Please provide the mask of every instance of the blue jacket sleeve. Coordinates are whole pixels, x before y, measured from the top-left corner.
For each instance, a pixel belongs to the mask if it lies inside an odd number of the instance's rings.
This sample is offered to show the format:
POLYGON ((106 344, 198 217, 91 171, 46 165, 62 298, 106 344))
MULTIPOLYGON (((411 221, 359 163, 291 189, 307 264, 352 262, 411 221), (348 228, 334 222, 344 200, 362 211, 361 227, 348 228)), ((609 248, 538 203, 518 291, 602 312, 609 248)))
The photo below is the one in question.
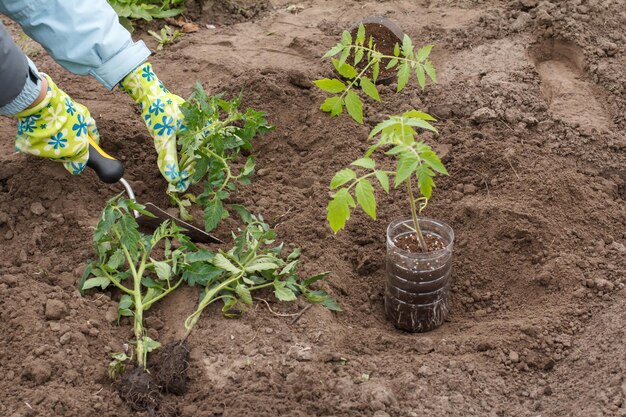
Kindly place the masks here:
POLYGON ((105 0, 0 0, 0 12, 15 20, 30 37, 42 45, 59 64, 73 73, 93 76, 109 89, 113 88, 129 73, 148 59, 150 51, 141 40, 134 44, 128 31, 121 25, 115 12, 105 0))

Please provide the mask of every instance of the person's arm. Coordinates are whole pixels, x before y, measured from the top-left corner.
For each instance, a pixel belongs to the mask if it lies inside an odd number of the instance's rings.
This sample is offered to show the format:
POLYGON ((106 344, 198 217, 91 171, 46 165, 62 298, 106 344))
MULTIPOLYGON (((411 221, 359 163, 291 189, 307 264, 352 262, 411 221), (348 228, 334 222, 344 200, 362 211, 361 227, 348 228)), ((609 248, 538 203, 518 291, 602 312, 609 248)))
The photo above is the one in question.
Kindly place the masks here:
POLYGON ((59 64, 73 73, 93 76, 107 88, 112 89, 127 75, 147 60, 151 53, 142 41, 134 43, 129 33, 119 22, 117 14, 105 0, 0 0, 0 13, 5 14, 19 24, 27 35, 42 45, 59 64))

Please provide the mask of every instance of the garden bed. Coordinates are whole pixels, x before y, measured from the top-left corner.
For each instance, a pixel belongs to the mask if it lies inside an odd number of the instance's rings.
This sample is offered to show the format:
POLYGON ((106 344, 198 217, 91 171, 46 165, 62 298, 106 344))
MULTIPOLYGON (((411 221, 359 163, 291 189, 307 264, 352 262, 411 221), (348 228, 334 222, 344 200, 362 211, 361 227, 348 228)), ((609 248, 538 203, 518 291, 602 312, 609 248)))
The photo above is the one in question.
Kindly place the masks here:
MULTIPOLYGON (((172 91, 188 97, 197 78, 210 93, 237 94, 243 87, 245 104, 266 112, 278 129, 256 141, 257 172, 253 185, 242 188, 236 199, 263 214, 283 240, 303 248, 303 275, 331 271, 322 286, 336 298, 345 312, 336 314, 315 305, 295 320, 307 303, 285 304, 275 301, 271 292, 254 295, 263 299, 236 321, 223 318, 217 305, 207 309, 188 340, 191 349, 188 391, 182 396, 164 395, 161 413, 174 416, 352 416, 619 415, 626 407, 622 378, 626 369, 621 331, 626 277, 626 199, 625 40, 620 6, 608 1, 494 1, 432 1, 420 8, 414 1, 313 1, 303 2, 300 13, 291 13, 282 0, 245 22, 189 34, 151 59, 159 76, 172 91), (437 194, 427 213, 453 226, 456 235, 449 322, 428 334, 403 334, 386 321, 383 306, 385 274, 385 229, 390 220, 408 217, 406 202, 381 194, 377 222, 356 214, 343 232, 334 236, 325 221, 332 174, 364 153, 368 130, 385 117, 414 107, 437 116, 440 136, 430 138, 451 175, 437 181, 437 194), (366 15, 379 14, 394 20, 419 44, 435 43, 432 58, 441 82, 422 91, 414 82, 397 96, 394 85, 381 87, 382 103, 366 106, 364 127, 356 128, 347 115, 332 119, 318 109, 325 96, 310 81, 334 73, 319 60, 345 30, 366 15)), ((0 335, 0 416, 118 416, 132 413, 107 378, 106 362, 133 334, 128 321, 116 326, 116 304, 106 292, 81 297, 76 286, 86 261, 92 257, 92 230, 106 201, 121 189, 100 184, 92 172, 73 179, 60 166, 13 153, 14 122, 0 119, 0 335)), ((93 80, 72 76, 41 53, 33 59, 67 92, 90 109, 100 128, 104 148, 121 157, 139 199, 168 206, 149 136, 127 96, 119 90, 109 93, 93 80)), ((183 288, 152 310, 144 322, 151 335, 165 343, 184 337, 183 320, 195 309, 197 291, 183 288)), ((235 222, 228 219, 214 232, 226 241, 235 222)))

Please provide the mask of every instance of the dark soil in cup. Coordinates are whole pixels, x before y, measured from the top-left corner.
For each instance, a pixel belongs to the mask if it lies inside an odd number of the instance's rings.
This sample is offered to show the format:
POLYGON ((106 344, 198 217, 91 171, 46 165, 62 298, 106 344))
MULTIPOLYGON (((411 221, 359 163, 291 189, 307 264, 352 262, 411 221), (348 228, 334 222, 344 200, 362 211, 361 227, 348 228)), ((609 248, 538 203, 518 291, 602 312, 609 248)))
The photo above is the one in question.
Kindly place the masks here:
POLYGON ((187 371, 189 367, 189 362, 190 348, 186 341, 180 342, 176 341, 168 344, 162 349, 158 359, 157 369, 155 373, 156 380, 162 391, 177 395, 183 395, 187 390, 187 371))
MULTIPOLYGON (((424 252, 420 246, 415 234, 412 233, 399 236, 394 239, 394 244, 402 250, 414 253, 422 253, 424 252)), ((434 234, 424 233, 424 238, 427 248, 427 252, 431 252, 443 249, 447 246, 447 242, 440 237, 434 234)))
POLYGON ((130 405, 134 410, 141 411, 146 411, 152 416, 157 409, 161 398, 161 394, 157 383, 152 375, 146 372, 141 367, 129 367, 121 376, 118 387, 120 397, 130 405))
MULTIPOLYGON (((391 30, 381 24, 373 23, 364 24, 366 37, 365 38, 365 45, 367 48, 371 36, 374 42, 374 49, 386 55, 393 56, 394 49, 396 44, 402 42, 391 30)), ((385 69, 390 60, 388 59, 382 59, 380 65, 379 80, 391 77, 396 73, 396 69, 385 69)), ((367 64, 367 60, 365 56, 364 58, 356 67, 360 72, 367 64)), ((353 39, 355 39, 358 31, 358 27, 351 32, 353 39)), ((369 68, 365 75, 372 77, 373 68, 369 68)), ((351 55, 347 63, 354 64, 354 55, 351 55)))

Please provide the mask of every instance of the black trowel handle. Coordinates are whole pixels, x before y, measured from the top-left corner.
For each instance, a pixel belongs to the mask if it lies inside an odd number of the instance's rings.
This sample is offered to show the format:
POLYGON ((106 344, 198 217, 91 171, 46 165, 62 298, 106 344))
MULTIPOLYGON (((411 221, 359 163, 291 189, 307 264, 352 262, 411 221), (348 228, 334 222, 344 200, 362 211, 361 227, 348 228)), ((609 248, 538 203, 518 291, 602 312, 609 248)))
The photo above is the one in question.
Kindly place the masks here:
POLYGON ((124 167, 122 163, 102 150, 96 142, 89 136, 89 156, 87 166, 93 169, 101 180, 106 183, 110 184, 118 182, 123 177, 124 171, 124 167))

